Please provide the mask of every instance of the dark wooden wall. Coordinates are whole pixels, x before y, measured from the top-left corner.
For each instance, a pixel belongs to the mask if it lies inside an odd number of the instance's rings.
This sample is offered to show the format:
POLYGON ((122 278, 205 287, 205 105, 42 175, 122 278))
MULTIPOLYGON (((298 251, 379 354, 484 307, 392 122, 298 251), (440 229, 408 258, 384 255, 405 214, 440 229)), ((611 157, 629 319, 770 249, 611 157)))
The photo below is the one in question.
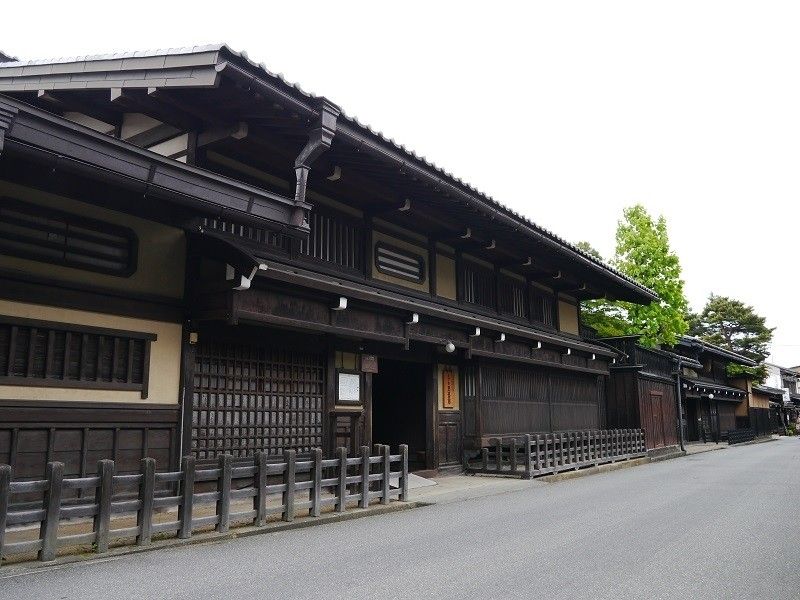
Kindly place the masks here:
POLYGON ((646 448, 650 449, 678 445, 677 416, 677 409, 674 383, 647 377, 642 373, 638 379, 640 424, 636 427, 642 428, 645 432, 646 448))
POLYGON ((82 476, 95 472, 97 461, 101 459, 115 459, 118 472, 127 473, 139 472, 141 457, 153 457, 161 471, 177 466, 179 408, 175 406, 84 402, 43 402, 41 401, 0 401, 0 464, 11 464, 16 479, 42 478, 48 461, 60 461, 65 463, 65 475, 82 476))
POLYGON ((491 362, 480 363, 477 430, 476 434, 484 443, 487 437, 517 434, 585 429, 599 429, 605 427, 605 376, 566 371, 560 372, 549 369, 491 362))

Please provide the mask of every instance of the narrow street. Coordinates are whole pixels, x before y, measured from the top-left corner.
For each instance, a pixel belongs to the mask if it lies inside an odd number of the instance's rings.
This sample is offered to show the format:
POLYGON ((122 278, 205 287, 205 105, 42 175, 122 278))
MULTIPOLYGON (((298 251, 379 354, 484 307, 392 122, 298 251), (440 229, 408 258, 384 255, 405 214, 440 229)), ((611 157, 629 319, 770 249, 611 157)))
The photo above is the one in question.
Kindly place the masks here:
POLYGON ((45 569, 27 575, 0 574, 0 599, 78 598, 109 599, 132 598, 321 598, 332 599, 403 598, 735 598, 786 599, 800 597, 800 530, 796 525, 800 499, 800 440, 785 438, 775 442, 732 448, 559 483, 532 482, 523 490, 369 518, 213 544, 198 545, 45 569))

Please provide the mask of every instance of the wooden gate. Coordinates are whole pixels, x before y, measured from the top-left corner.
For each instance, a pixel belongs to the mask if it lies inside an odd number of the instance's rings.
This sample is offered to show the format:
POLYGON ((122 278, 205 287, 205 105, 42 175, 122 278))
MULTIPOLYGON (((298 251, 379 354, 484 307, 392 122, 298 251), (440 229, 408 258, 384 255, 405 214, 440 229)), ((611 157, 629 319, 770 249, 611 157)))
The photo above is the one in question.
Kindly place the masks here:
POLYGON ((325 391, 325 363, 322 354, 248 343, 201 340, 196 351, 192 405, 191 451, 198 460, 212 459, 222 454, 243 457, 261 450, 269 455, 282 455, 284 450, 291 449, 304 453, 323 446, 323 407, 325 391))

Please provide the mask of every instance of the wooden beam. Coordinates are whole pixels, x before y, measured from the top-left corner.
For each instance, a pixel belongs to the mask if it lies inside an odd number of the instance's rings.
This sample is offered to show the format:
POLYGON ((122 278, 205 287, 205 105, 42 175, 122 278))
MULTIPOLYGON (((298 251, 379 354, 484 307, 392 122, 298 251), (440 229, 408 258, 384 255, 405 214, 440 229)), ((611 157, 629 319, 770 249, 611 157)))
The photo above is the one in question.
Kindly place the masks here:
POLYGON ((214 126, 204 131, 198 133, 197 143, 197 147, 203 147, 225 139, 234 139, 239 140, 248 136, 248 124, 245 122, 238 122, 224 126, 214 126))

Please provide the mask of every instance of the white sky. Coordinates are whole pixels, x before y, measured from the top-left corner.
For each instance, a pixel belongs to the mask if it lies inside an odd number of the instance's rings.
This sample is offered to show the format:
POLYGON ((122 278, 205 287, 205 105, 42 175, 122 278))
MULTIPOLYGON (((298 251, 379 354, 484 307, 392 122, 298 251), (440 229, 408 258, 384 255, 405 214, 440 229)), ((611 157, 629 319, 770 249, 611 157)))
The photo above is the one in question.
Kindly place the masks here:
POLYGON ((800 330, 795 302, 800 181, 800 2, 596 2, 349 2, 134 2, 119 16, 109 2, 10 3, 2 9, 6 23, 32 23, 31 10, 36 12, 35 28, 4 26, 0 49, 26 59, 225 42, 310 91, 324 95, 355 116, 571 241, 588 240, 606 256, 613 252, 615 226, 624 206, 640 203, 668 219, 672 243, 681 258, 689 302, 699 310, 710 292, 732 296, 754 305, 776 329, 772 360, 787 366, 800 364, 800 330))

